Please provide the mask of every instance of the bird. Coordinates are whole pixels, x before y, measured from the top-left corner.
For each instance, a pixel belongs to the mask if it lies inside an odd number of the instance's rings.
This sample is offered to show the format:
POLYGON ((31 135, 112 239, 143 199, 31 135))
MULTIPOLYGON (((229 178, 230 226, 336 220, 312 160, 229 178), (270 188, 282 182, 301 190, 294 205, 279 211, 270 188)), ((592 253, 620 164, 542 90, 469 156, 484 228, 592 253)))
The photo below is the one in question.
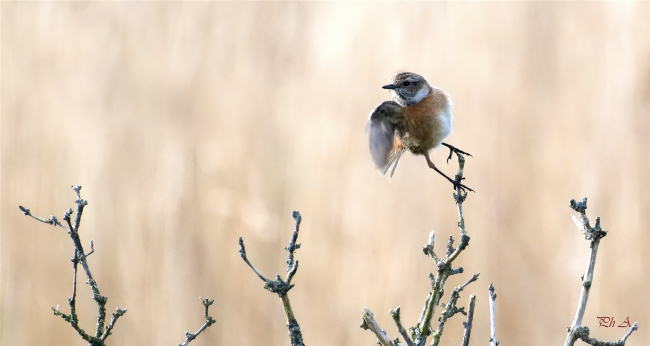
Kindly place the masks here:
POLYGON ((382 102, 370 113, 366 127, 369 137, 370 152, 375 165, 383 177, 387 173, 390 180, 393 176, 402 155, 407 150, 416 155, 423 155, 429 167, 439 173, 454 185, 454 189, 459 188, 474 191, 457 181, 450 178, 437 168, 429 156, 429 152, 442 144, 450 148, 449 160, 454 152, 471 156, 471 155, 453 146, 443 142, 453 131, 453 106, 451 98, 445 91, 431 86, 421 75, 410 72, 402 72, 394 76, 389 84, 381 87, 391 91, 393 100, 382 102))

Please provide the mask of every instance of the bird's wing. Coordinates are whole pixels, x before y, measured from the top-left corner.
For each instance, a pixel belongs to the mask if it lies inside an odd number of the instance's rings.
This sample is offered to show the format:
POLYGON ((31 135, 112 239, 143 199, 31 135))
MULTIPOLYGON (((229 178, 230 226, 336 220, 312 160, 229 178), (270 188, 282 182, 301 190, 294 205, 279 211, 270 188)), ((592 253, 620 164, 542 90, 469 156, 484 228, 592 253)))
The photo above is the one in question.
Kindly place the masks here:
MULTIPOLYGON (((382 175, 386 173, 392 165, 395 168, 404 149, 394 147, 394 137, 396 125, 402 120, 402 109, 400 105, 393 101, 385 101, 378 105, 370 114, 366 129, 369 133, 369 143, 371 155, 377 168, 381 171, 382 175)), ((393 168, 391 175, 394 171, 393 168)))
POLYGON ((400 159, 402 155, 406 149, 399 140, 396 138, 394 143, 394 147, 388 158, 388 164, 385 170, 382 171, 382 175, 385 175, 389 170, 389 180, 392 178, 399 163, 400 159))

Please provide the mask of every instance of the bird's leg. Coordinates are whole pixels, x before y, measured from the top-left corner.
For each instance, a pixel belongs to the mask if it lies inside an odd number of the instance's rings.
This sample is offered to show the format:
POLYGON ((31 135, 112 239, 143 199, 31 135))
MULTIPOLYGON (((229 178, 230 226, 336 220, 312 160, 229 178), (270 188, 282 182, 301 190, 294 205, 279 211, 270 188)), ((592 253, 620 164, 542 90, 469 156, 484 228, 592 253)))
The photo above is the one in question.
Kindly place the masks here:
POLYGON ((472 157, 472 155, 457 148, 449 144, 443 142, 441 144, 449 148, 450 151, 447 159, 447 163, 452 158, 452 154, 455 153, 458 155, 459 153, 462 154, 472 157))
POLYGON ((437 168, 434 163, 430 160, 428 153, 425 152, 424 155, 426 160, 429 167, 437 172, 444 177, 450 182, 453 184, 454 189, 459 188, 468 190, 474 192, 474 190, 470 188, 465 185, 460 183, 460 180, 455 180, 450 178, 437 168))

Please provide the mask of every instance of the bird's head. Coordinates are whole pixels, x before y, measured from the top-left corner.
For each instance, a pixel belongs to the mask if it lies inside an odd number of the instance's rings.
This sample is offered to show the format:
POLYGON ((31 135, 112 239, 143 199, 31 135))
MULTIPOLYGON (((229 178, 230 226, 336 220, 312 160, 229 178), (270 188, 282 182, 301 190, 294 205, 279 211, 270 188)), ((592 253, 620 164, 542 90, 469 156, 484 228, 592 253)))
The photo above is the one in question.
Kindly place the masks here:
POLYGON ((391 83, 382 87, 384 89, 389 89, 395 101, 403 106, 410 106, 419 102, 430 94, 431 88, 425 79, 421 76, 417 74, 409 72, 404 72, 398 74, 392 78, 391 83))

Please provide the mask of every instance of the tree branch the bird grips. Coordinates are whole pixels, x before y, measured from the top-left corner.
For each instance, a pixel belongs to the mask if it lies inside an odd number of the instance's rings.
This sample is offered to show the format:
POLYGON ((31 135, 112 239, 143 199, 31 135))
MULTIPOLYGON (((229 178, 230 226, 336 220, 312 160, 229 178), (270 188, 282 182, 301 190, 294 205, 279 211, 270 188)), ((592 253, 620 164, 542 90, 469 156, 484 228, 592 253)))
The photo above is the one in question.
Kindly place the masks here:
MULTIPOLYGON (((432 287, 425 301, 424 307, 417 324, 409 329, 410 336, 402 324, 400 317, 400 307, 389 311, 406 345, 411 346, 420 346, 425 345, 428 337, 432 336, 431 346, 438 346, 443 333, 445 323, 452 317, 458 313, 466 315, 466 320, 463 324, 465 329, 463 345, 468 345, 471 332, 474 307, 475 295, 470 296, 469 309, 466 313, 464 306, 459 308, 456 304, 462 290, 468 285, 478 279, 479 273, 474 274, 467 282, 453 289, 448 303, 440 305, 443 307, 437 328, 433 330, 431 323, 436 310, 444 293, 444 286, 448 277, 452 275, 463 273, 463 267, 453 268, 452 263, 469 245, 470 238, 467 234, 462 206, 467 197, 467 192, 461 185, 456 185, 453 197, 457 207, 460 238, 458 245, 454 248, 454 238, 450 236, 447 243, 445 257, 440 257, 434 252, 435 238, 435 232, 431 232, 428 240, 423 249, 425 255, 432 258, 437 269, 436 275, 430 273, 430 278, 432 287)), ((370 310, 366 307, 363 311, 363 320, 361 328, 371 330, 375 335, 382 346, 396 346, 402 344, 399 338, 390 341, 383 329, 379 326, 370 310)), ((458 182, 463 180, 465 160, 463 153, 456 151, 460 168, 454 179, 458 182)))

